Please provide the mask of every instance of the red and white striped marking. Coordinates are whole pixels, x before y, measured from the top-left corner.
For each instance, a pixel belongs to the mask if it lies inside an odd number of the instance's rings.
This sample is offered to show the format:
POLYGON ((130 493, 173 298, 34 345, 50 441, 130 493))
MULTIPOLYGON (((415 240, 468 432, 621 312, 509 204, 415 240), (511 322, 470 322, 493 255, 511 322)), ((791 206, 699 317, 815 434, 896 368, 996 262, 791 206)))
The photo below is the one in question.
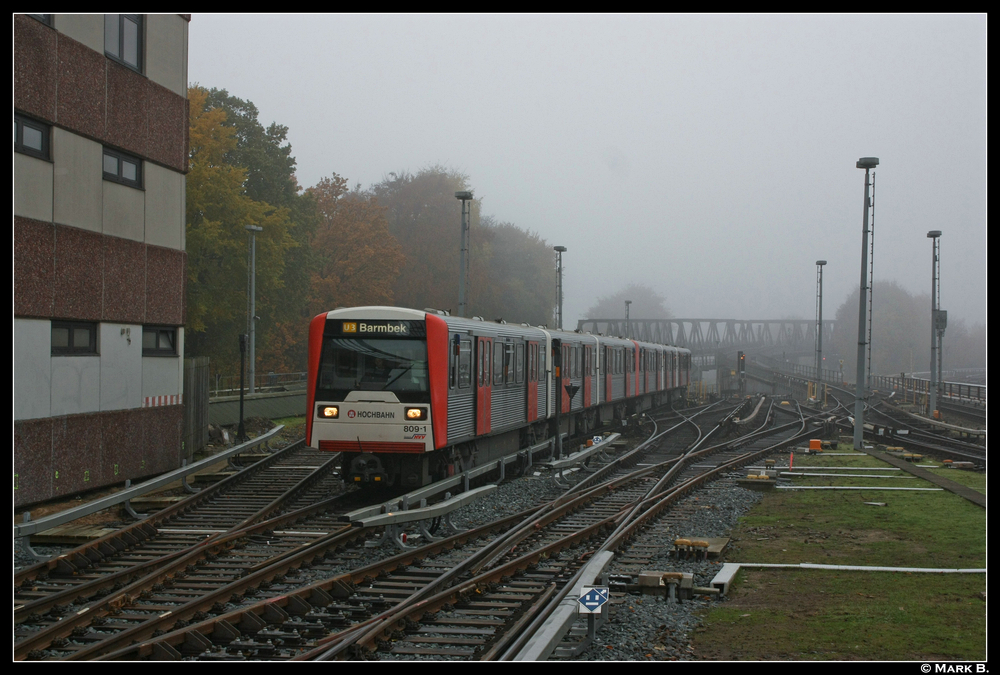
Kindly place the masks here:
POLYGON ((143 407, 154 407, 172 405, 178 405, 182 404, 182 395, 178 394, 172 395, 165 395, 148 397, 144 398, 143 407))

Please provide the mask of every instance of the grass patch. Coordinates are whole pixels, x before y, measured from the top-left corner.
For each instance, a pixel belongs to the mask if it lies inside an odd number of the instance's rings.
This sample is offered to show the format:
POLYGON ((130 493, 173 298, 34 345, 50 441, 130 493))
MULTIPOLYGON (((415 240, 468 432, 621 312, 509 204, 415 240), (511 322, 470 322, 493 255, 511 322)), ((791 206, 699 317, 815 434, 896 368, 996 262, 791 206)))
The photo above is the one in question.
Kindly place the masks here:
POLYGON ((806 570, 766 570, 742 569, 728 600, 709 612, 692 640, 696 654, 703 659, 724 660, 984 660, 986 656, 986 605, 980 594, 985 591, 985 575, 908 574, 806 570))
MULTIPOLYGON (((699 657, 716 660, 939 660, 946 659, 981 660, 985 658, 985 574, 946 574, 743 569, 734 583, 729 597, 706 614, 703 627, 695 633, 693 643, 699 657)), ((917 478, 795 477, 794 484, 869 486, 870 491, 781 490, 770 493, 734 528, 726 559, 735 562, 801 563, 932 568, 986 568, 986 510, 948 492, 916 492, 877 490, 883 486, 936 487, 917 478), (870 506, 863 502, 881 502, 886 506, 870 506)), ((887 467, 871 456, 817 456, 796 457, 796 467, 887 467)), ((943 475, 979 489, 980 474, 941 469, 943 475)))
POLYGON ((928 469, 933 473, 956 482, 985 494, 986 494, 986 473, 956 469, 951 469, 941 468, 939 469, 928 469))
POLYGON ((300 416, 289 417, 272 420, 272 421, 275 426, 284 425, 287 431, 294 430, 301 430, 304 434, 306 419, 304 415, 300 416))

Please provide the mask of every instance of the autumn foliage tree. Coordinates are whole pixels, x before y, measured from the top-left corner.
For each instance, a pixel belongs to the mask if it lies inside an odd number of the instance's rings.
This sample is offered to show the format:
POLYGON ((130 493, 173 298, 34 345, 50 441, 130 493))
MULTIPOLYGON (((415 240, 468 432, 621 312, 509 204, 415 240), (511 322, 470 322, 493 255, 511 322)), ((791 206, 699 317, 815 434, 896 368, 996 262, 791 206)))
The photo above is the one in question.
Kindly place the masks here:
POLYGON ((230 163, 229 156, 237 146, 235 129, 226 125, 226 110, 208 105, 208 91, 197 86, 189 89, 190 150, 186 200, 187 296, 187 315, 186 352, 192 356, 209 355, 215 372, 239 373, 239 335, 247 331, 248 225, 263 228, 257 235, 257 263, 256 284, 260 298, 275 297, 284 286, 283 274, 288 253, 297 245, 290 235, 292 224, 288 209, 252 199, 245 192, 247 168, 230 163))
MULTIPOLYGON (((389 231, 399 243, 407 262, 394 285, 393 294, 398 305, 417 308, 432 307, 457 311, 460 260, 461 210, 454 193, 471 189, 466 175, 435 165, 414 174, 406 172, 392 173, 368 190, 386 210, 389 231)), ((552 250, 543 239, 512 224, 499 222, 490 217, 480 217, 481 201, 473 198, 470 209, 468 314, 536 324, 549 323, 554 305, 554 260, 552 250)))
POLYGON ((311 243, 312 257, 309 281, 309 308, 312 315, 341 306, 388 305, 393 304, 393 285, 406 263, 401 247, 388 230, 385 207, 380 206, 370 194, 347 190, 346 180, 334 173, 331 178, 324 178, 307 192, 314 198, 320 222, 311 243))

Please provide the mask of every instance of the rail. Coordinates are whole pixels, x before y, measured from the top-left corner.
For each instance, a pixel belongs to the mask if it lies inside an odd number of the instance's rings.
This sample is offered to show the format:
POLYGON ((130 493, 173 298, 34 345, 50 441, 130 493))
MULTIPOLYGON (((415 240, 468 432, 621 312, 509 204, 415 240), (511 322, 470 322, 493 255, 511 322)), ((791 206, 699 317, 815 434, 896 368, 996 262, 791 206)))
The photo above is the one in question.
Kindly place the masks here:
POLYGON ((14 526, 14 538, 24 537, 41 532, 116 505, 183 479, 210 466, 253 448, 266 443, 275 438, 284 427, 278 426, 265 434, 200 461, 159 476, 134 487, 130 487, 130 481, 126 481, 126 489, 104 498, 34 521, 30 520, 30 512, 25 513, 25 521, 14 526))
MULTIPOLYGON (((899 391, 901 396, 905 394, 909 398, 929 395, 929 380, 910 376, 892 376, 872 375, 871 380, 872 389, 888 391, 899 391)), ((986 385, 946 381, 938 383, 938 394, 940 396, 986 405, 986 385)), ((812 380, 816 377, 816 366, 801 365, 768 357, 754 357, 751 361, 760 363, 768 368, 781 371, 812 380)), ((839 371, 824 369, 821 372, 823 382, 831 384, 854 385, 843 380, 843 374, 839 371)))

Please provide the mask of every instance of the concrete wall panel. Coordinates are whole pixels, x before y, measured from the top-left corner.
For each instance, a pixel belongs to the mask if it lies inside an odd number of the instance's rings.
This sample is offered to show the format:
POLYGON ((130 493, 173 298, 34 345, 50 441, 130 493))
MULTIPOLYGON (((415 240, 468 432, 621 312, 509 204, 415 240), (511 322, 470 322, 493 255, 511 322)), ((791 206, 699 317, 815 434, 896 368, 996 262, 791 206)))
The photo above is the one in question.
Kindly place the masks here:
POLYGON ((104 53, 104 14, 56 14, 53 21, 55 29, 101 55, 104 53))
POLYGON ((49 419, 14 421, 14 498, 15 506, 42 501, 52 496, 52 434, 53 420, 49 419))
MULTIPOLYGON (((107 113, 106 82, 106 60, 102 46, 99 52, 65 35, 59 35, 58 47, 59 88, 56 112, 58 123, 63 127, 96 139, 104 138, 107 113)), ((101 17, 103 43, 103 17, 101 17)))
POLYGON ((137 408, 142 404, 143 375, 142 358, 142 326, 112 323, 101 323, 100 328, 100 409, 104 411, 137 408))
POLYGON ((146 18, 147 33, 146 48, 147 65, 146 74, 150 80, 181 96, 186 96, 187 82, 187 59, 188 21, 175 14, 148 14, 146 18))
POLYGON ((185 249, 185 193, 186 177, 181 173, 147 162, 146 166, 145 207, 145 241, 150 244, 180 250, 185 249))
POLYGON ((58 32, 34 19, 17 13, 13 18, 14 46, 14 108, 49 122, 55 121, 56 115, 57 67, 56 50, 58 32))
POLYGON ((100 411, 100 356, 58 356, 51 359, 51 412, 53 416, 73 415, 100 411))
POLYGON ((54 191, 55 195, 52 219, 57 223, 99 232, 103 229, 103 191, 102 166, 103 152, 102 145, 86 138, 59 128, 53 128, 54 191))
POLYGON ((109 181, 103 181, 103 232, 108 235, 142 242, 144 238, 145 196, 144 191, 109 181))
POLYGON ((59 318, 95 321, 100 320, 102 312, 103 268, 103 239, 101 235, 72 227, 56 226, 55 232, 54 305, 54 317, 59 318))
POLYGON ((51 223, 45 223, 15 216, 13 244, 14 248, 14 316, 26 316, 51 317, 53 310, 53 294, 55 230, 51 223))
POLYGON ((50 413, 51 399, 51 321, 35 319, 14 319, 14 420, 22 420, 48 417, 50 413))
POLYGON ((104 278, 102 319, 129 324, 142 324, 145 316, 145 269, 146 247, 142 243, 114 237, 104 237, 104 278))
POLYGON ((53 163, 24 154, 14 152, 14 215, 42 221, 51 221, 53 210, 53 163))

